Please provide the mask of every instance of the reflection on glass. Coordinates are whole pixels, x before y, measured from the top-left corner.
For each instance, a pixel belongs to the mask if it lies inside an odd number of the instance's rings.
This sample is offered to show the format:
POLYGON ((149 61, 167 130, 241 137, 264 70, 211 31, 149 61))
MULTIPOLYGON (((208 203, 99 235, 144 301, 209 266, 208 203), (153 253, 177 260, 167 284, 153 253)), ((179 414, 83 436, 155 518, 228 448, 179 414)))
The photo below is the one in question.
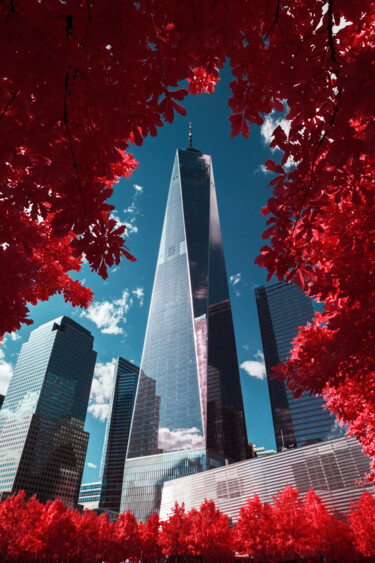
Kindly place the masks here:
POLYGON ((314 312, 312 301, 296 284, 281 282, 255 289, 268 382, 276 442, 278 451, 285 448, 302 446, 322 441, 345 434, 346 429, 338 426, 328 409, 324 408, 324 399, 320 396, 309 396, 306 392, 299 399, 293 398, 293 393, 287 389, 285 383, 270 378, 272 367, 286 360, 289 355, 292 341, 297 334, 299 326, 303 326, 313 318, 314 312))
POLYGON ((224 463, 226 458, 240 460, 246 457, 246 433, 239 374, 214 181, 210 157, 195 149, 177 150, 173 169, 161 240, 141 365, 141 371, 126 461, 121 509, 140 510, 140 506, 152 506, 151 513, 158 509, 162 482, 186 473, 180 467, 195 467, 194 471, 208 469, 207 462, 191 465, 191 459, 206 459, 207 447, 215 452, 217 463, 224 463), (166 464, 155 482, 151 473, 142 470, 147 460, 146 456, 152 456, 152 464, 166 464))
POLYGON ((0 490, 7 491, 25 490, 27 497, 36 494, 41 502, 59 498, 69 505, 77 504, 89 436, 83 431, 96 356, 93 350, 93 338, 90 332, 68 317, 60 317, 32 331, 28 342, 24 343, 0 413, 0 490))

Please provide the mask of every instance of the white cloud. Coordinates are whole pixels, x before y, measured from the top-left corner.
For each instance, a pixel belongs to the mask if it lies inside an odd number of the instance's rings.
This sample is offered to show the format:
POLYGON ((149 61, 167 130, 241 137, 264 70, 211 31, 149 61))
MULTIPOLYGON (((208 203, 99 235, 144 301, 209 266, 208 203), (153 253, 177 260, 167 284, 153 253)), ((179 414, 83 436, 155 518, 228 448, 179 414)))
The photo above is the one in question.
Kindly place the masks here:
POLYGON ((0 347, 0 394, 5 395, 11 378, 13 374, 13 368, 12 364, 6 361, 4 352, 0 347))
POLYGON ((111 218, 117 221, 118 226, 125 226, 126 228, 124 235, 126 237, 138 233, 138 227, 136 223, 139 214, 138 203, 138 199, 143 191, 143 187, 136 184, 132 184, 135 189, 132 199, 131 203, 128 207, 123 210, 126 216, 128 215, 132 216, 130 218, 126 217, 123 221, 116 210, 111 213, 111 218))
POLYGON ((90 394, 90 398, 88 410, 94 418, 96 418, 103 422, 107 418, 109 410, 109 405, 112 393, 115 367, 116 361, 114 357, 111 361, 104 363, 98 362, 95 367, 92 385, 90 394))
POLYGON ((122 298, 111 301, 94 302, 86 311, 82 311, 81 317, 87 318, 96 324, 97 328, 104 334, 123 334, 124 331, 120 324, 126 324, 126 315, 132 305, 133 301, 127 289, 125 289, 122 294, 122 298))
POLYGON ((255 355, 254 353, 254 360, 250 360, 243 362, 239 367, 246 372, 252 377, 262 380, 266 378, 266 370, 264 362, 264 355, 259 349, 255 355))
POLYGON ((13 333, 7 333, 4 338, 4 341, 5 343, 5 339, 9 336, 12 341, 16 341, 21 339, 22 337, 18 334, 15 332, 11 332, 13 333))
POLYGON ((97 467, 96 465, 90 462, 88 462, 87 465, 87 467, 94 469, 98 468, 97 467))
POLYGON ((168 451, 179 450, 187 450, 204 447, 204 437, 197 427, 193 427, 191 428, 184 428, 175 430, 171 430, 167 428, 159 428, 158 435, 158 448, 168 451))
POLYGON ((96 418, 102 422, 105 422, 108 416, 109 412, 109 404, 93 404, 88 406, 88 412, 95 418, 96 418))
MULTIPOLYGON (((279 113, 274 110, 270 114, 265 116, 264 121, 261 127, 261 135, 265 144, 269 145, 272 140, 273 131, 280 125, 288 137, 290 129, 291 121, 286 119, 285 117, 278 117, 279 113)), ((271 149, 272 151, 277 150, 275 149, 271 149)), ((262 164, 261 168, 262 170, 262 164)))
POLYGON ((137 287, 136 290, 132 291, 132 292, 139 301, 139 306, 143 306, 144 293, 144 289, 140 287, 137 287))
POLYGON ((129 235, 138 233, 138 228, 136 224, 136 218, 134 217, 130 219, 130 222, 126 221, 124 223, 126 226, 126 234, 129 235))
POLYGON ((241 273, 236 273, 238 274, 232 275, 230 276, 229 280, 233 287, 238 284, 241 280, 241 273))
POLYGON ((237 273, 237 274, 230 276, 229 281, 231 285, 235 288, 235 295, 236 297, 240 297, 241 296, 241 292, 236 288, 235 287, 241 280, 241 273, 237 273))

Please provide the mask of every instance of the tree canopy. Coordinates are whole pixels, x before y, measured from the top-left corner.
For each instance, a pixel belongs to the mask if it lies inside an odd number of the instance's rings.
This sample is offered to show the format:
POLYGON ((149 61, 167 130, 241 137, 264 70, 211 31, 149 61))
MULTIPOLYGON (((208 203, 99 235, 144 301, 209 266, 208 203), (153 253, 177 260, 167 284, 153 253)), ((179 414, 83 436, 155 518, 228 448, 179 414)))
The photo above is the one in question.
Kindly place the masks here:
POLYGON ((237 525, 230 527, 228 517, 215 507, 214 502, 205 500, 199 509, 187 511, 176 503, 167 520, 161 521, 155 512, 145 523, 138 522, 130 511, 120 515, 116 522, 110 522, 107 514, 98 515, 93 511, 87 510, 83 513, 68 508, 59 500, 42 504, 34 497, 26 501, 23 490, 0 503, 0 551, 1 561, 23 562, 54 561, 74 562, 91 560, 117 562, 126 560, 155 562, 161 560, 179 561, 185 558, 199 562, 234 561, 235 552, 257 561, 273 561, 298 560, 319 561, 323 559, 353 562, 375 557, 375 545, 373 535, 375 512, 375 500, 369 493, 365 492, 357 504, 352 503, 347 524, 329 513, 318 496, 311 489, 303 499, 299 494, 298 490, 288 486, 273 499, 273 504, 264 503, 256 496, 241 507, 237 525))

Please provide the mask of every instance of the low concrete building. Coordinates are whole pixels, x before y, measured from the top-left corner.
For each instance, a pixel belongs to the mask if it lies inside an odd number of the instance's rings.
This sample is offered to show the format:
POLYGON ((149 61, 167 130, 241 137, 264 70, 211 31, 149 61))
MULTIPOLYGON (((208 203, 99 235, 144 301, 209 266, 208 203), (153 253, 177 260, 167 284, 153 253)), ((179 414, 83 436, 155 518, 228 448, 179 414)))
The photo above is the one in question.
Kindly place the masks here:
POLYGON ((357 501, 365 490, 374 495, 373 485, 360 486, 357 481, 363 481, 370 468, 370 459, 362 453, 362 447, 355 439, 343 437, 325 442, 285 451, 272 455, 243 461, 164 483, 160 513, 161 520, 167 519, 176 500, 180 504, 184 501, 186 510, 199 507, 205 498, 214 501, 217 507, 235 523, 238 519, 240 507, 244 505, 248 498, 258 494, 262 502, 272 503, 273 497, 288 485, 298 488, 302 496, 311 488, 321 497, 328 510, 343 518, 345 513, 349 510, 351 500, 357 501))

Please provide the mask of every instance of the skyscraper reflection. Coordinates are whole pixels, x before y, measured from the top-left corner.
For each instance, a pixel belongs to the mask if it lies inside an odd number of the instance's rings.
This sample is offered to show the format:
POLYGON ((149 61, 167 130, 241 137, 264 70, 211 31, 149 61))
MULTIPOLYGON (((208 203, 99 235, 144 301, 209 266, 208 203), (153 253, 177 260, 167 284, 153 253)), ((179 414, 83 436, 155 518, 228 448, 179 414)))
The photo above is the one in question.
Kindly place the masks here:
POLYGON ((229 461, 246 459, 247 438, 231 310, 211 158, 190 145, 188 149, 176 151, 157 264, 141 366, 141 370, 127 455, 124 477, 121 510, 131 509, 139 519, 145 520, 153 511, 159 508, 162 485, 165 481, 219 466, 229 461))

